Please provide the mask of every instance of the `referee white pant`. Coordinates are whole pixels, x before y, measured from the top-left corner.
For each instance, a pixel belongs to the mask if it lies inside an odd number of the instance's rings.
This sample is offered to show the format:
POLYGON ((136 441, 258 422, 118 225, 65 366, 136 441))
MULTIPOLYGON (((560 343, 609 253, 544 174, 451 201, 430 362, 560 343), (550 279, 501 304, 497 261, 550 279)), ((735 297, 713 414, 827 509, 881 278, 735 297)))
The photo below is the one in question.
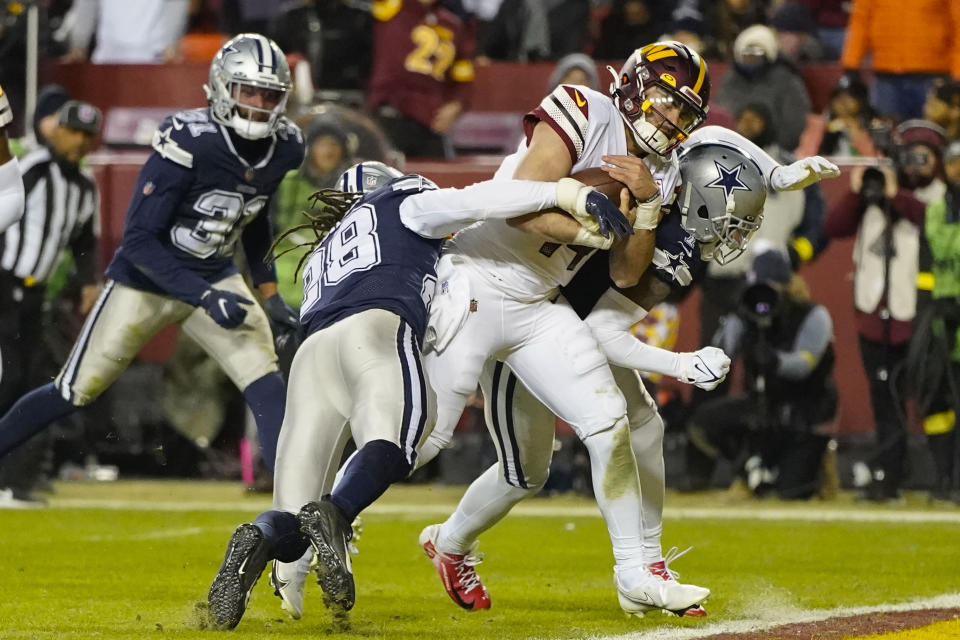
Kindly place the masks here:
POLYGON ((286 411, 278 445, 274 492, 274 508, 295 513, 305 504, 330 492, 346 441, 352 435, 358 450, 372 440, 386 440, 399 446, 413 467, 418 449, 432 424, 436 401, 424 377, 419 347, 411 327, 396 314, 382 309, 371 309, 347 317, 309 336, 299 348, 294 358, 287 387, 286 411))

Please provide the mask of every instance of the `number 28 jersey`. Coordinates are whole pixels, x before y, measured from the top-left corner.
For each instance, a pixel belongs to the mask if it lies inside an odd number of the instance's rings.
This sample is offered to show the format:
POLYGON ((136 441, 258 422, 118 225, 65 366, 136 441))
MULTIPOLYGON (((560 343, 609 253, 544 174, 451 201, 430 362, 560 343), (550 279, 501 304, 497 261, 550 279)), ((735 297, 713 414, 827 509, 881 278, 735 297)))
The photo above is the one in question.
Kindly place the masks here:
POLYGON ((421 176, 412 175, 399 178, 362 198, 330 232, 314 251, 304 268, 302 277, 304 297, 301 307, 301 323, 308 333, 313 333, 351 315, 374 308, 392 311, 409 324, 422 343, 429 307, 436 282, 436 264, 445 239, 423 237, 406 226, 400 215, 400 205, 406 198, 419 193, 436 190, 436 185, 421 176))

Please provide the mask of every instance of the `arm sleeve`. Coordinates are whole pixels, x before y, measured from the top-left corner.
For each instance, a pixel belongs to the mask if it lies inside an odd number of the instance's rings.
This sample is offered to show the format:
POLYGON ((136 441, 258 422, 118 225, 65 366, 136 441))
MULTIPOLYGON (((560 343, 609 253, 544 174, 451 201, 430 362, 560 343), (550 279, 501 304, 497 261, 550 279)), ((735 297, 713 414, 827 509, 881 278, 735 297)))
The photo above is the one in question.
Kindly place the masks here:
POLYGON ((802 322, 794 342, 792 351, 779 351, 778 356, 777 374, 785 379, 798 380, 805 378, 816 368, 826 351, 832 337, 832 321, 830 315, 824 307, 816 305, 807 315, 802 322))
POLYGON ((697 142, 716 141, 728 143, 738 147, 747 153, 758 165, 765 180, 767 189, 773 192, 774 188, 771 183, 771 177, 774 170, 781 165, 761 148, 740 134, 727 128, 714 125, 700 127, 691 134, 686 145, 688 147, 694 146, 697 142))
POLYGON ((25 198, 24 187, 17 159, 12 157, 9 161, 0 166, 0 233, 22 218, 24 211, 25 198))
POLYGON ((448 189, 423 191, 406 198, 400 205, 399 214, 405 226, 419 235, 430 238, 442 238, 478 221, 493 219, 506 219, 556 206, 556 183, 519 180, 481 182, 462 189, 448 189))
POLYGON ((70 34, 70 45, 72 49, 80 48, 85 49, 89 47, 92 38, 97 24, 98 4, 98 0, 77 0, 74 3, 74 15, 75 15, 73 28, 70 34))
POLYGON ((253 285, 258 286, 265 282, 276 282, 277 278, 275 266, 272 260, 268 266, 264 261, 273 242, 273 227, 269 213, 272 208, 269 204, 256 218, 247 225, 242 234, 242 239, 244 251, 251 274, 253 285))
POLYGON ((676 353, 648 345, 636 338, 630 331, 631 326, 646 317, 647 311, 613 289, 608 289, 585 320, 593 333, 609 362, 618 366, 675 377, 679 376, 679 357, 676 353))
POLYGON ((122 244, 125 256, 140 271, 159 287, 172 296, 194 306, 198 305, 203 294, 211 286, 197 274, 182 266, 160 240, 168 232, 175 212, 192 182, 192 172, 153 153, 140 172, 127 216, 122 244), (144 188, 152 182, 152 189, 144 188))
POLYGON ((829 242, 825 230, 826 204, 822 189, 819 184, 815 183, 807 187, 803 191, 805 197, 803 216, 799 225, 794 230, 792 245, 803 263, 807 262, 824 250, 829 242))

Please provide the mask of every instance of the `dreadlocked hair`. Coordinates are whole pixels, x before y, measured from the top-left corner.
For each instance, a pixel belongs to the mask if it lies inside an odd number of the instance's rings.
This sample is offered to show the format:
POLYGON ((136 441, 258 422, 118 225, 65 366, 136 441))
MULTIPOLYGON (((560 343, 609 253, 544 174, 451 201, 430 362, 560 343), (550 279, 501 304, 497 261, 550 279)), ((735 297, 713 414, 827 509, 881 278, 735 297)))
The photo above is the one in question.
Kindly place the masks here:
POLYGON ((264 263, 268 265, 290 252, 307 249, 299 261, 293 276, 295 282, 304 263, 318 245, 338 222, 346 215, 356 202, 362 198, 363 194, 358 192, 344 192, 333 189, 320 189, 308 198, 309 208, 301 212, 309 221, 286 230, 277 236, 264 259, 264 263), (275 254, 278 246, 289 238, 294 245, 275 254), (307 238, 299 233, 303 231, 312 232, 313 238, 307 238))

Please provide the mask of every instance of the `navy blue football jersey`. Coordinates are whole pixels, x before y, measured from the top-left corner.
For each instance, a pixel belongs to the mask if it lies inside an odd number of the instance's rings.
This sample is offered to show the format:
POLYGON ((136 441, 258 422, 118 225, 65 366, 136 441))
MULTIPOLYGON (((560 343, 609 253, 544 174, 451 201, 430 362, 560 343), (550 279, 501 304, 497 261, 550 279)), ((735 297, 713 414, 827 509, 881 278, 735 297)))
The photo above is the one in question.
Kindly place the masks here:
POLYGON ((250 141, 230 137, 229 128, 213 121, 208 108, 183 111, 168 117, 161 123, 153 139, 154 152, 142 168, 126 217, 123 241, 107 270, 108 277, 138 289, 171 294, 195 304, 196 289, 202 288, 194 275, 210 284, 236 272, 233 256, 236 242, 247 225, 266 209, 268 201, 287 172, 300 166, 304 156, 304 143, 299 127, 283 119, 274 135, 262 140, 250 141), (183 286, 179 281, 190 281, 197 286, 183 286))
POLYGON ((322 329, 348 316, 370 309, 383 309, 395 313, 406 321, 422 341, 436 281, 436 266, 444 240, 425 238, 407 228, 399 216, 400 204, 408 197, 424 191, 437 189, 435 184, 420 176, 413 175, 399 178, 364 196, 331 231, 314 251, 303 271, 304 298, 301 308, 301 323, 309 334, 322 329))
MULTIPOLYGON (((702 258, 695 238, 682 225, 679 213, 673 205, 657 227, 654 254, 650 268, 655 276, 670 286, 675 294, 701 280, 706 271, 707 264, 702 258)), ((597 251, 566 286, 561 288, 564 296, 581 318, 586 318, 606 289, 614 285, 609 276, 609 259, 607 251, 597 251)))

